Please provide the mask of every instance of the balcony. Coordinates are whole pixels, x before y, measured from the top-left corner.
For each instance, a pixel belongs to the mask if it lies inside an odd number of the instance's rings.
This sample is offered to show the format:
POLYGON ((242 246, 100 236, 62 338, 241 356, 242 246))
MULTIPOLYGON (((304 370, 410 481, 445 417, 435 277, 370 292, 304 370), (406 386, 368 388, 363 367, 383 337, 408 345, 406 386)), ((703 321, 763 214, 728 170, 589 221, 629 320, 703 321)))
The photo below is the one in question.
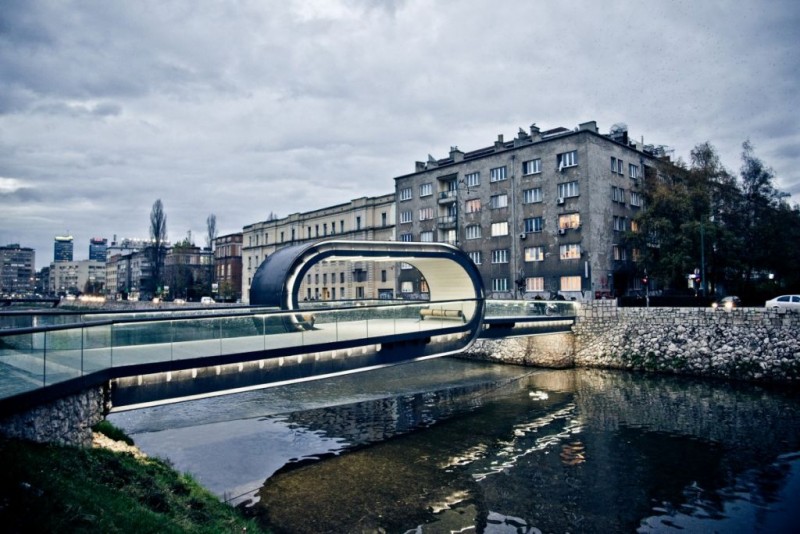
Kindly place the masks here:
POLYGON ((439 229, 450 229, 455 228, 457 223, 455 215, 448 215, 442 216, 437 218, 437 225, 439 229))
POLYGON ((457 199, 457 190, 449 190, 447 191, 443 191, 439 193, 438 204, 447 204, 455 202, 457 199))

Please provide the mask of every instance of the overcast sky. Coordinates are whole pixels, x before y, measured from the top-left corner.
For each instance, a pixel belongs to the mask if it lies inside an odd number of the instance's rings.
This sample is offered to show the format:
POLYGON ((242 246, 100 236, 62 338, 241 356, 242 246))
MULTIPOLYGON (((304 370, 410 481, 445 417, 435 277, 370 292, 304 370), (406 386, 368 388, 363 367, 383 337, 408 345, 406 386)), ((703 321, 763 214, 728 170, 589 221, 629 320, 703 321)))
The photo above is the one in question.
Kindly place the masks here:
POLYGON ((0 244, 16 243, 36 249, 37 269, 52 261, 54 235, 72 234, 75 239, 75 259, 86 259, 90 237, 148 237, 150 206, 160 197, 167 215, 168 239, 178 241, 191 232, 197 245, 205 245, 205 217, 214 212, 220 235, 235 232, 273 212, 281 216, 393 191, 393 178, 414 171, 414 161, 445 157, 453 144, 466 151, 491 145, 499 133, 509 139, 535 122, 542 130, 596 120, 602 134, 621 121, 635 138, 674 149, 674 156, 688 160, 690 148, 706 140, 715 145, 726 168, 738 173, 742 141, 750 139, 758 157, 775 170, 777 188, 793 194, 792 203, 800 202, 800 146, 798 82, 800 75, 800 1, 783 1, 417 1, 324 0, 310 1, 102 1, 90 2, 3 0, 0 12, 0 244))

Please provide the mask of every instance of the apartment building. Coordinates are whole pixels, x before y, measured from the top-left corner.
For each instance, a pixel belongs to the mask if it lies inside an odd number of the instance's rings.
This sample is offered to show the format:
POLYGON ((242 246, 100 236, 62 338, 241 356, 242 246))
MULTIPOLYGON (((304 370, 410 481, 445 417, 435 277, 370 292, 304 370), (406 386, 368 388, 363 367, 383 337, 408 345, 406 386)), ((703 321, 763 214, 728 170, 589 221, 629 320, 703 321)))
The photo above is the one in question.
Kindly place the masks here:
POLYGON ((84 293, 89 294, 101 294, 105 291, 106 275, 106 266, 104 262, 92 260, 82 260, 78 261, 57 261, 50 264, 49 275, 50 293, 60 295, 84 293))
MULTIPOLYGON (((405 241, 435 241, 455 244, 467 253, 480 269, 489 298, 551 298, 557 295, 582 300, 621 294, 641 287, 634 260, 638 252, 625 245, 626 233, 636 230, 634 215, 643 208, 644 177, 670 165, 665 147, 632 142, 625 127, 615 126, 610 134, 601 134, 593 120, 573 129, 557 128, 542 132, 535 124, 508 142, 500 134, 493 145, 466 153, 452 146, 448 157, 416 163, 415 172, 395 178, 397 240, 405 241)), ((401 293, 409 298, 425 298, 425 282, 414 269, 403 269, 400 274, 401 293)))
POLYGON ((35 250, 28 247, 22 247, 18 244, 10 244, 0 247, 0 295, 28 295, 35 290, 36 275, 35 270, 35 250))
MULTIPOLYGON (((253 276, 263 261, 276 250, 282 247, 329 239, 385 241, 394 241, 395 201, 394 193, 375 197, 360 197, 349 202, 307 212, 292 214, 286 217, 254 223, 243 228, 242 267, 242 300, 249 304, 249 291, 253 276)), ((395 286, 395 263, 333 261, 317 263, 309 272, 301 287, 298 299, 302 301, 392 298, 396 295, 395 286)))
POLYGON ((223 301, 236 301, 242 299, 242 252, 243 234, 240 232, 217 237, 214 241, 214 282, 216 286, 216 296, 223 301))

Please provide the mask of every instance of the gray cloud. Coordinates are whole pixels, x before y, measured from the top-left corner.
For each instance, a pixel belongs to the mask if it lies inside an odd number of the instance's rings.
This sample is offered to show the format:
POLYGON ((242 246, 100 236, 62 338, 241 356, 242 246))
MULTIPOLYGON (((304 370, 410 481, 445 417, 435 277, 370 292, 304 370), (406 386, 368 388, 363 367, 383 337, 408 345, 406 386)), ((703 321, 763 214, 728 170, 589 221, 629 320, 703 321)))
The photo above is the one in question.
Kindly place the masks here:
POLYGON ((25 199, 1 196, 0 237, 12 234, 39 251, 37 263, 43 265, 52 253, 52 236, 71 229, 79 256, 92 235, 145 236, 150 205, 161 197, 168 213, 170 238, 181 239, 190 229, 200 242, 206 215, 216 213, 221 232, 233 232, 274 212, 284 215, 393 190, 393 177, 413 171, 413 161, 446 154, 452 144, 468 150, 489 145, 500 132, 509 136, 534 122, 545 128, 597 120, 602 130, 626 121, 633 135, 649 143, 669 145, 686 160, 693 145, 708 140, 717 147, 727 168, 738 170, 742 140, 751 139, 763 161, 775 169, 777 186, 798 195, 800 187, 796 90, 800 68, 794 37, 800 14, 795 2, 773 2, 767 10, 760 2, 698 3, 630 2, 512 3, 347 0, 291 1, 268 5, 255 1, 206 4, 187 2, 8 2, 0 16, 0 175, 21 180, 30 188, 25 199))

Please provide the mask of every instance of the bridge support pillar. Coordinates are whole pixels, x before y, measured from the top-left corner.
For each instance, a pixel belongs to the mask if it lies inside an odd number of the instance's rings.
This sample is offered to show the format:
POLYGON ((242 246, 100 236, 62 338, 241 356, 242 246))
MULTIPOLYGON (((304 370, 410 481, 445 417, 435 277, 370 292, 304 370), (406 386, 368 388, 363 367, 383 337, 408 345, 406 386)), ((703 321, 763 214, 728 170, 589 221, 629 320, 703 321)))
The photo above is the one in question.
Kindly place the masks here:
POLYGON ((468 359, 510 364, 560 369, 574 367, 574 335, 570 332, 557 333, 494 339, 479 339, 467 350, 457 356, 468 359))

